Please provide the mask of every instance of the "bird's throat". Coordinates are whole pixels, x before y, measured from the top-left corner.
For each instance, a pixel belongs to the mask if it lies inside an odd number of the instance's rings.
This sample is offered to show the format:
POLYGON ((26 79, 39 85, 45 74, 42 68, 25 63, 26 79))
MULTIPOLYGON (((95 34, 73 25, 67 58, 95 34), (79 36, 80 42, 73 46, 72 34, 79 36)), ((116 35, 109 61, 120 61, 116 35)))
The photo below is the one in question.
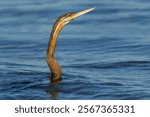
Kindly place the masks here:
POLYGON ((53 27, 49 41, 48 47, 47 50, 47 56, 55 58, 54 57, 54 56, 56 45, 57 39, 59 35, 60 31, 62 28, 61 24, 59 24, 55 23, 54 27, 53 27))

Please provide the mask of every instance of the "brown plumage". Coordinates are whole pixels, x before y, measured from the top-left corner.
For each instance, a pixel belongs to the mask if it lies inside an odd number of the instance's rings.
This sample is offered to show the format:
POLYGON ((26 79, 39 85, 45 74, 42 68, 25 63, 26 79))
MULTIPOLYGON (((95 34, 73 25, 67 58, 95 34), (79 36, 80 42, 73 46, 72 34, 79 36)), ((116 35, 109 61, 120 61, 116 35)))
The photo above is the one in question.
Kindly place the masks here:
POLYGON ((47 50, 47 54, 46 59, 47 57, 47 63, 50 69, 51 73, 51 75, 50 79, 53 83, 53 81, 57 81, 61 79, 62 73, 61 67, 60 66, 57 62, 54 56, 55 51, 56 43, 59 33, 63 27, 67 24, 72 20, 80 16, 89 12, 93 10, 95 8, 91 8, 80 12, 74 13, 69 13, 62 16, 57 19, 53 27, 50 37, 48 46, 47 50))

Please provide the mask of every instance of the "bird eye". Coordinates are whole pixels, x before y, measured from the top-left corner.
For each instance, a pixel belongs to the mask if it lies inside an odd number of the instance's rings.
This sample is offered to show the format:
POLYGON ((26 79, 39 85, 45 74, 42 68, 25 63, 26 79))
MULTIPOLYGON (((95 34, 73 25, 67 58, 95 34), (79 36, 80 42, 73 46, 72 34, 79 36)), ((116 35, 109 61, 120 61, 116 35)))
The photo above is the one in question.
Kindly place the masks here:
POLYGON ((72 16, 70 15, 72 14, 68 14, 68 17, 72 16))

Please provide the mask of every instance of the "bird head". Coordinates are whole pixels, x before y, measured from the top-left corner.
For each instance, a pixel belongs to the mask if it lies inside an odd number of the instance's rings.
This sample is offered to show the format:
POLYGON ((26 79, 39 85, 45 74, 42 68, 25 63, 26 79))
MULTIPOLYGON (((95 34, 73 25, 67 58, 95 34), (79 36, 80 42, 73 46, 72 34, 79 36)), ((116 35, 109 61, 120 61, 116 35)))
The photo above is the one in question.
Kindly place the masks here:
POLYGON ((92 8, 78 12, 72 13, 63 14, 65 15, 58 17, 57 21, 55 22, 62 27, 64 26, 76 18, 89 12, 95 9, 96 8, 92 8))

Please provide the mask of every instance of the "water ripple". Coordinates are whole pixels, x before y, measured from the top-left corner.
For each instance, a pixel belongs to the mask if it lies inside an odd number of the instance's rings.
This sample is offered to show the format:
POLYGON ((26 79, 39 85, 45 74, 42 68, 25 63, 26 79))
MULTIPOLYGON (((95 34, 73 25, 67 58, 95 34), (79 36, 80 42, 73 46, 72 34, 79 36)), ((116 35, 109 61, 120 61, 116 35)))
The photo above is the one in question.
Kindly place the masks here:
POLYGON ((69 66, 65 66, 63 67, 78 68, 84 68, 82 69, 87 68, 91 68, 95 69, 93 68, 98 69, 96 68, 105 69, 110 69, 115 68, 113 69, 117 68, 132 67, 150 67, 150 61, 124 61, 120 62, 108 63, 99 63, 101 62, 97 63, 93 63, 81 64, 82 65, 76 64, 72 64, 69 66))

